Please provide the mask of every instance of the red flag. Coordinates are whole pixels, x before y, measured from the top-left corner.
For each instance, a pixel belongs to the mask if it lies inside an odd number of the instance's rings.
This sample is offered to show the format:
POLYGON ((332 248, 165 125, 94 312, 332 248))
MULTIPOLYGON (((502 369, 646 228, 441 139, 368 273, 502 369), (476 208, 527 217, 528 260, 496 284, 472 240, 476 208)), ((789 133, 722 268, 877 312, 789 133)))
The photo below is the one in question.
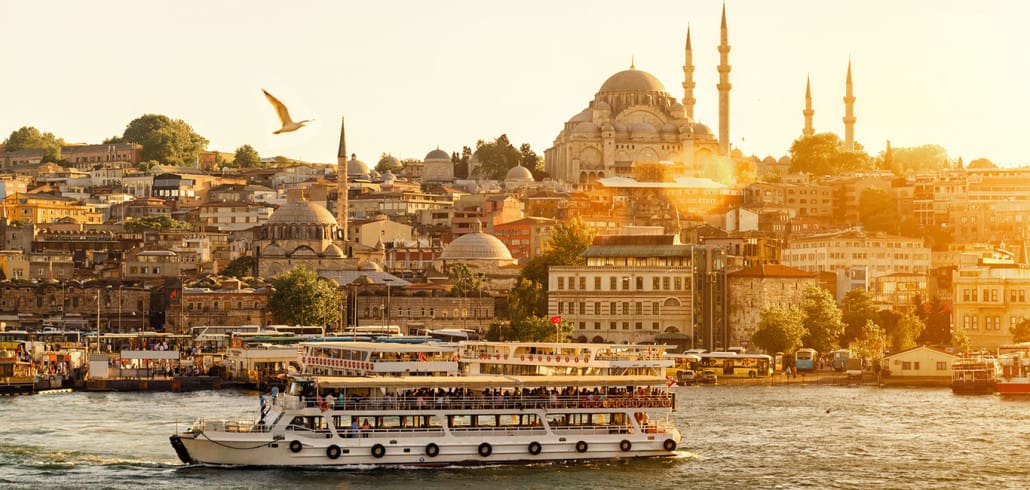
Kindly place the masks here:
POLYGON ((561 322, 561 316, 557 315, 550 317, 550 323, 553 325, 559 325, 561 322))
POLYGON ((173 289, 170 295, 170 299, 174 299, 176 297, 177 291, 173 289))
POLYGON ((676 383, 675 379, 667 375, 666 378, 667 386, 671 388, 672 387, 676 385, 676 383))
POLYGON ((424 362, 426 361, 426 357, 424 353, 420 352, 418 355, 419 362, 420 361, 424 362))

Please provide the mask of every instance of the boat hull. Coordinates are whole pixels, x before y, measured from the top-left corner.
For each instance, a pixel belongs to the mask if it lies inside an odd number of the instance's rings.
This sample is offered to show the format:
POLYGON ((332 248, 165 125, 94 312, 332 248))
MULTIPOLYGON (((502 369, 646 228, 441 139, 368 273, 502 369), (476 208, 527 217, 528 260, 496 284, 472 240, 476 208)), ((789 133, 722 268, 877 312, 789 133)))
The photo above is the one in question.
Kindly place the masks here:
POLYGON ((489 438, 472 436, 429 438, 338 438, 308 438, 300 437, 275 440, 268 434, 255 434, 251 437, 220 438, 216 435, 186 433, 171 435, 170 442, 182 461, 189 464, 228 466, 338 466, 349 467, 388 466, 435 466, 497 464, 515 464, 566 461, 664 457, 675 456, 681 434, 652 434, 628 435, 615 439, 609 436, 588 435, 555 437, 510 436, 489 438))
POLYGON ((979 394, 994 394, 997 389, 996 387, 997 383, 993 381, 977 381, 973 382, 953 382, 952 387, 953 393, 958 394, 978 395, 979 394))
POLYGON ((1002 395, 1030 395, 1030 378, 1012 378, 1008 380, 997 381, 997 392, 1002 395))

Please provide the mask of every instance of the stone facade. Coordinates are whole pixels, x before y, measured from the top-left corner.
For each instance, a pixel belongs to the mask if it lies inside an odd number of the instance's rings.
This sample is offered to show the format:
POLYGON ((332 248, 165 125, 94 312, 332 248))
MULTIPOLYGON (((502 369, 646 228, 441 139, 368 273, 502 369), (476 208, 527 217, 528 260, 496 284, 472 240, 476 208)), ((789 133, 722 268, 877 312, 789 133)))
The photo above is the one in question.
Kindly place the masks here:
POLYGON ((769 264, 750 267, 727 274, 729 307, 728 311, 730 339, 730 346, 749 347, 751 338, 759 326, 762 310, 774 304, 800 304, 804 289, 809 285, 819 284, 816 274, 780 265, 769 264))

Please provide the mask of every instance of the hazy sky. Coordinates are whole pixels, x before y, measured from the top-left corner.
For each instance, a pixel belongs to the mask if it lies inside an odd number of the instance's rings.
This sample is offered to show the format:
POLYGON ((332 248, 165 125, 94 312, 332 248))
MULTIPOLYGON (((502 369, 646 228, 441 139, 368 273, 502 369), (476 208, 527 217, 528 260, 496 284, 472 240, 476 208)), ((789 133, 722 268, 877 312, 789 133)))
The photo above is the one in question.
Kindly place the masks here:
MULTIPOLYGON (((460 1, 74 1, 0 0, 0 41, 3 63, 0 139, 26 124, 74 142, 98 143, 107 136, 120 135, 129 121, 147 112, 184 119, 211 142, 208 149, 230 151, 249 143, 263 156, 284 155, 311 161, 335 162, 341 115, 347 118, 348 149, 371 164, 385 151, 402 158, 421 158, 437 146, 451 153, 506 132, 515 145, 528 141, 541 156, 567 120, 585 108, 606 78, 636 62, 636 68, 652 73, 680 100, 685 36, 689 23, 694 47, 696 118, 717 130, 717 77, 720 0, 684 0, 663 2, 522 0, 518 2, 460 1), (295 119, 316 118, 314 123, 292 134, 272 135, 279 123, 260 91, 264 87, 288 105, 295 119)), ((985 157, 1005 166, 1030 164, 1030 90, 1025 89, 1030 69, 1029 1, 864 1, 727 0, 731 72, 731 144, 747 154, 782 156, 802 130, 805 76, 811 75, 816 129, 843 135, 843 93, 847 59, 852 59, 856 101, 856 137, 873 155, 882 151, 888 138, 894 147, 938 143, 953 157, 985 157)))

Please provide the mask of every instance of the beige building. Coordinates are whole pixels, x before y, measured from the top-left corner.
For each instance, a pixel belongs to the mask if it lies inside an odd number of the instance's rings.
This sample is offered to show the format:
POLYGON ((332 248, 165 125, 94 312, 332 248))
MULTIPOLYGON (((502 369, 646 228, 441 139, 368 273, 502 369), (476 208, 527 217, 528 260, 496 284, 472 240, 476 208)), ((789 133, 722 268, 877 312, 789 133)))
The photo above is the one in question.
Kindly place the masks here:
POLYGON ((1030 269, 1007 260, 979 259, 972 255, 963 257, 958 269, 952 274, 953 300, 952 332, 962 331, 969 339, 971 350, 993 349, 1013 342, 1010 329, 1030 314, 1030 269))
POLYGON ((691 335, 693 319, 692 246, 678 243, 674 235, 636 235, 616 236, 598 236, 585 254, 587 265, 550 267, 548 275, 548 314, 559 317, 573 325, 572 340, 578 342, 646 343, 654 341, 662 333, 691 335))
POLYGON ((805 289, 808 285, 818 285, 818 279, 816 274, 781 265, 767 264, 749 267, 727 274, 729 309, 728 307, 730 346, 748 347, 752 336, 759 326, 762 310, 773 305, 799 305, 805 289))
POLYGON ((885 380, 887 384, 902 384, 909 383, 950 385, 952 376, 952 363, 957 359, 956 355, 927 346, 918 346, 913 348, 886 356, 883 365, 889 372, 889 376, 885 380))

